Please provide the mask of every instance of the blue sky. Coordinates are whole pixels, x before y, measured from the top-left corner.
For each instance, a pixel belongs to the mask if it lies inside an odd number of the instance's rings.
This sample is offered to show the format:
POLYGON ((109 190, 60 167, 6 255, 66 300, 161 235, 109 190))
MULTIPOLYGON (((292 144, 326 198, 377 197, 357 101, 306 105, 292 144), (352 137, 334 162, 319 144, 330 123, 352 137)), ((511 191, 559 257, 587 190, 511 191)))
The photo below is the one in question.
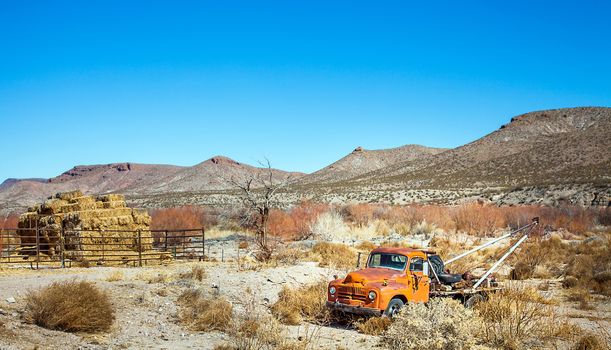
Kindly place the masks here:
POLYGON ((349 1, 257 2, 213 1, 4 1, 0 1, 0 149, 2 158, 0 180, 11 177, 52 177, 75 165, 117 162, 162 163, 193 165, 219 153, 250 164, 267 156, 277 168, 310 172, 327 165, 359 146, 371 149, 393 147, 411 143, 440 147, 455 147, 492 132, 515 115, 534 110, 576 106, 611 106, 611 6, 606 1, 509 1, 501 3, 486 1, 413 2, 405 1, 369 2, 349 1))

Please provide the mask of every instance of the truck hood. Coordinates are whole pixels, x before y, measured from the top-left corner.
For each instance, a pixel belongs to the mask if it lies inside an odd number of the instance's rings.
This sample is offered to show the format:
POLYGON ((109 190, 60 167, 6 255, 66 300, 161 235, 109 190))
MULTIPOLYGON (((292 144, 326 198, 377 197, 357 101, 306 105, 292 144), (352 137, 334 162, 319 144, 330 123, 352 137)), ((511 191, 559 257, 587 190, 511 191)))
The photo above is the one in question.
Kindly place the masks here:
POLYGON ((349 273, 344 280, 344 283, 360 283, 362 284, 376 282, 381 282, 384 280, 393 280, 399 277, 403 274, 403 271, 396 270, 384 268, 366 268, 360 270, 349 273))

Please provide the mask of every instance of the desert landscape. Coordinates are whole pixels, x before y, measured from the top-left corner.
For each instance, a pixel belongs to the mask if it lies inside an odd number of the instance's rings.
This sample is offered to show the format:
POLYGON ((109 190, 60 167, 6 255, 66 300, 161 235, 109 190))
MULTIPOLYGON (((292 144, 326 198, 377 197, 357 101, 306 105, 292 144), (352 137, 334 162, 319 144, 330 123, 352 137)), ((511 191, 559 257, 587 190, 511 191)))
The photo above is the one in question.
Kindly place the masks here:
POLYGON ((0 1, 0 346, 0 350, 206 349, 211 350, 611 350, 611 93, 611 3, 598 1, 525 2, 387 1, 65 1, 0 1))

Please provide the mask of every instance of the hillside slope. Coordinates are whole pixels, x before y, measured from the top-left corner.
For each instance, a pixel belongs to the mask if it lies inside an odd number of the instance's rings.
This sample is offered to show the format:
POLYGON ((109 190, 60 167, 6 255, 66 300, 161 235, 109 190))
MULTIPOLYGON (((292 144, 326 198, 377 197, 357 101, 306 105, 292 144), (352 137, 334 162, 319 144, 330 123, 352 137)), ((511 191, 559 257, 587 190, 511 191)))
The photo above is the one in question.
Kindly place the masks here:
POLYGON ((451 188, 501 186, 517 186, 592 182, 593 183, 608 183, 611 179, 611 108, 591 108, 585 107, 551 110, 528 113, 512 118, 510 122, 494 132, 466 145, 426 158, 406 162, 370 173, 355 180, 359 182, 400 183, 415 187, 426 188, 451 188))
POLYGON ((446 149, 438 148, 432 148, 419 145, 405 145, 400 147, 387 149, 375 150, 368 150, 358 147, 352 152, 346 156, 328 166, 313 173, 305 176, 298 182, 301 184, 321 184, 337 182, 350 179, 374 171, 387 168, 391 166, 405 162, 417 160, 423 157, 440 153, 446 151, 446 149))

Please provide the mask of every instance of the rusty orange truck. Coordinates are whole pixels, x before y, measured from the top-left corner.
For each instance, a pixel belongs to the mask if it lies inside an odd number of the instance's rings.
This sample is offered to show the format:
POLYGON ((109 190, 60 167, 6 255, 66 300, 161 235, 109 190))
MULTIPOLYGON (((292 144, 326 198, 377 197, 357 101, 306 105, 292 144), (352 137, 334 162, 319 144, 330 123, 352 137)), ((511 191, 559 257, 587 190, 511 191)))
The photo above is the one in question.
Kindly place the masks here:
POLYGON ((502 289, 491 275, 506 258, 525 240, 539 222, 537 217, 531 223, 457 256, 445 262, 433 250, 387 247, 376 248, 370 252, 365 268, 351 272, 344 278, 337 278, 329 283, 326 306, 334 311, 371 316, 394 316, 405 303, 425 303, 432 297, 450 297, 462 300, 469 308, 476 302, 485 298, 487 294, 502 289), (519 232, 524 233, 497 262, 481 276, 475 277, 468 273, 462 274, 453 274, 445 267, 450 263, 504 239, 513 237, 519 232))

